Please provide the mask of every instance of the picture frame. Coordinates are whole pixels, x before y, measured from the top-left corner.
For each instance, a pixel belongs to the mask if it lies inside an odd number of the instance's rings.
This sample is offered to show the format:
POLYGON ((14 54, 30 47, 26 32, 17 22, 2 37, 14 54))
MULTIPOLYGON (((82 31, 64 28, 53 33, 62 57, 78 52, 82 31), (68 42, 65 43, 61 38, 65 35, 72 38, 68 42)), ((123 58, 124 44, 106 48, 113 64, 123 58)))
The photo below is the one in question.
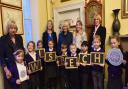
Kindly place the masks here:
POLYGON ((124 20, 124 18, 128 18, 128 0, 121 0, 121 16, 124 20))
POLYGON ((22 0, 1 0, 1 2, 3 5, 7 5, 15 7, 22 8, 22 0))
POLYGON ((0 7, 2 8, 1 11, 2 17, 1 15, 2 19, 2 22, 3 34, 7 34, 7 32, 6 27, 9 20, 14 20, 15 21, 18 28, 17 34, 22 34, 20 35, 24 34, 23 23, 23 14, 22 10, 10 7, 4 6, 0 7))
POLYGON ((83 30, 85 28, 84 24, 85 26, 85 16, 82 14, 85 14, 84 10, 85 11, 83 7, 84 7, 84 3, 82 2, 78 3, 75 3, 69 4, 55 8, 54 9, 54 23, 57 23, 55 24, 54 24, 54 28, 58 35, 62 30, 63 24, 64 21, 68 21, 70 25, 70 27, 69 31, 73 33, 74 34, 76 30, 76 28, 75 28, 77 20, 81 20, 83 24, 82 28, 83 26, 83 30))
POLYGON ((101 15, 102 18, 102 5, 99 1, 95 0, 90 0, 85 6, 85 23, 86 27, 92 27, 94 24, 94 16, 97 14, 101 15))
POLYGON ((78 18, 74 18, 70 19, 69 18, 62 20, 59 22, 59 26, 62 26, 65 20, 66 21, 70 24, 70 27, 75 27, 77 20, 80 20, 78 18))

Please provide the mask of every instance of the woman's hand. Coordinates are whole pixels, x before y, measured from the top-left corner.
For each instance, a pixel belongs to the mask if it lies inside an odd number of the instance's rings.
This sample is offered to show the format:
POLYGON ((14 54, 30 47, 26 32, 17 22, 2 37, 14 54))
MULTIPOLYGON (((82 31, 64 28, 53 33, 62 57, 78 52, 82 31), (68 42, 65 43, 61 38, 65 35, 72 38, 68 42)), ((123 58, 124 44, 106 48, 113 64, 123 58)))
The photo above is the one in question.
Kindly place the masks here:
POLYGON ((59 61, 56 61, 57 65, 58 67, 59 65, 59 61))
POLYGON ((31 70, 27 70, 28 74, 31 74, 32 73, 31 70))
POLYGON ((85 66, 87 65, 84 63, 80 63, 80 65, 85 66))
POLYGON ((99 66, 104 67, 104 64, 98 64, 99 66))
POLYGON ((67 66, 68 64, 66 61, 64 65, 67 66))
POLYGON ((12 75, 10 71, 6 66, 4 69, 7 79, 11 78, 12 75))
POLYGON ((17 79, 16 82, 16 84, 21 84, 21 80, 19 79, 17 79))
POLYGON ((128 62, 125 60, 123 60, 123 64, 126 64, 128 62))
POLYGON ((76 65, 79 66, 81 64, 78 62, 76 62, 76 65))

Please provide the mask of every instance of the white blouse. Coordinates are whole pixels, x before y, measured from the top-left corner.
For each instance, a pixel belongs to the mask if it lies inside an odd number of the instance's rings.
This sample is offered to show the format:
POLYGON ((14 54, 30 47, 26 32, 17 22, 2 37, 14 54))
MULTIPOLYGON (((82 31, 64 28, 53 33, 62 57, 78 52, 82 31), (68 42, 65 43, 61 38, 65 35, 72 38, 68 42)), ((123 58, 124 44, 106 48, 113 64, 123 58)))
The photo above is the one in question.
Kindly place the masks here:
POLYGON ((87 41, 87 36, 85 32, 81 33, 83 34, 78 34, 78 33, 74 36, 73 41, 74 44, 76 44, 77 48, 81 49, 81 45, 83 41, 87 41))
POLYGON ((32 60, 36 61, 36 52, 32 53, 29 52, 29 55, 34 59, 32 60))
POLYGON ((21 63, 21 64, 16 62, 17 68, 18 70, 19 78, 22 82, 29 79, 28 75, 27 74, 27 69, 25 65, 23 64, 25 63, 21 63))

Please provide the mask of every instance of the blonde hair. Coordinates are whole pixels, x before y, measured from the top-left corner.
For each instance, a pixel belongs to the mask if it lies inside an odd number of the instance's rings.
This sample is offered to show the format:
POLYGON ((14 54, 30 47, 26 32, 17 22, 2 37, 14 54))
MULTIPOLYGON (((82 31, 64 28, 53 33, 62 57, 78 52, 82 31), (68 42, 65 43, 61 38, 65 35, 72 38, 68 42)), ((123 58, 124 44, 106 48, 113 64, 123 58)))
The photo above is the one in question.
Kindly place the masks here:
POLYGON ((24 51, 21 49, 19 49, 17 50, 12 54, 15 56, 20 55, 18 54, 22 53, 24 57, 24 51))
MULTIPOLYGON (((77 20, 76 24, 77 26, 77 23, 81 25, 82 27, 83 25, 81 20, 77 20)), ((76 34, 78 32, 76 29, 76 34)))
POLYGON ((65 24, 68 28, 69 31, 70 25, 70 24, 68 20, 64 20, 62 27, 62 30, 65 24))
POLYGON ((76 44, 71 44, 70 47, 70 49, 73 45, 77 50, 77 48, 76 44))
POLYGON ((94 20, 97 19, 100 21, 101 24, 102 20, 102 19, 100 15, 99 14, 95 14, 97 15, 94 15, 94 20))
POLYGON ((95 35, 93 39, 93 40, 97 39, 97 40, 101 41, 101 37, 99 35, 95 35))
POLYGON ((120 41, 120 37, 115 35, 110 37, 110 42, 111 40, 112 39, 116 39, 119 43, 120 41))
POLYGON ((13 20, 9 20, 6 27, 7 33, 8 34, 10 29, 12 28, 16 29, 17 32, 18 28, 15 21, 13 20))
POLYGON ((78 23, 82 26, 83 25, 81 20, 77 20, 76 25, 78 23))
POLYGON ((54 25, 52 20, 48 20, 47 22, 46 31, 48 30, 48 23, 51 22, 52 28, 53 29, 51 29, 53 33, 54 31, 54 25))

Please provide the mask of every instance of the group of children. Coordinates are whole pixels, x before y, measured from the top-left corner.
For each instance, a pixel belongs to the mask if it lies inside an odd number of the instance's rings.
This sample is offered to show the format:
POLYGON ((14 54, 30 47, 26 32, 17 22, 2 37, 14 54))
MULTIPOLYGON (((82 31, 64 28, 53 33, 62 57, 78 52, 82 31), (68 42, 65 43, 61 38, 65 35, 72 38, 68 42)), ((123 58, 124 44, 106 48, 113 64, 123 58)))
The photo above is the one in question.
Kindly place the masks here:
MULTIPOLYGON (((89 89, 92 87, 94 87, 92 89, 104 89, 104 65, 99 64, 95 64, 87 65, 84 63, 80 63, 77 61, 76 65, 77 63, 78 68, 69 69, 65 69, 65 65, 67 65, 66 61, 65 64, 61 66, 58 66, 58 61, 46 62, 45 63, 44 59, 39 57, 39 53, 38 55, 35 50, 36 46, 34 42, 32 41, 30 41, 27 45, 28 52, 26 53, 28 54, 24 54, 24 51, 20 49, 13 53, 15 60, 15 64, 10 69, 10 70, 12 74, 12 78, 11 76, 10 81, 12 84, 14 89, 57 89, 59 84, 59 89, 89 89), (37 59, 41 59, 42 61, 43 70, 33 73, 28 69, 28 63, 34 61, 39 60, 37 59), (92 82, 93 85, 89 86, 91 82, 92 82)), ((108 65, 108 89, 123 89, 122 78, 122 65, 127 65, 126 61, 123 62, 125 63, 118 66, 115 66, 108 62, 106 58, 106 62, 108 65)), ((69 50, 67 44, 63 43, 62 42, 61 48, 61 52, 57 53, 57 56, 74 57, 78 57, 79 52, 80 53, 83 53, 88 54, 88 43, 87 41, 83 41, 81 45, 81 50, 77 52, 77 48, 75 44, 71 44, 69 50)), ((91 51, 92 52, 104 52, 104 50, 99 46, 101 45, 100 36, 96 35, 94 38, 93 43, 93 47, 91 51)), ((112 48, 119 48, 120 42, 118 38, 119 37, 113 36, 115 37, 111 37, 110 42, 112 48)), ((48 43, 48 49, 45 49, 47 53, 48 52, 55 52, 58 50, 54 49, 54 43, 51 39, 48 43)), ((37 44, 37 48, 42 48, 42 41, 39 41, 37 44)))

